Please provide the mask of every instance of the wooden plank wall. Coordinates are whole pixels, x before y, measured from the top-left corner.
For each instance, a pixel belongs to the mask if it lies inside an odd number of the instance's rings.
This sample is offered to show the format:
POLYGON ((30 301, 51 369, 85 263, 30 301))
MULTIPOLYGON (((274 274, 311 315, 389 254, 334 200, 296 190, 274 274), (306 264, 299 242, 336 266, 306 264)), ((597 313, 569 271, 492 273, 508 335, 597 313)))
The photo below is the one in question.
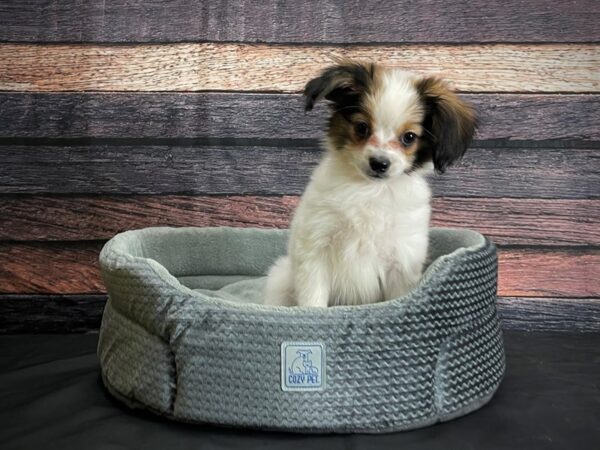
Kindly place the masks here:
POLYGON ((240 0, 147 2, 133 1, 17 0, 0 2, 0 332, 79 332, 97 329, 105 297, 97 266, 98 249, 115 233, 132 228, 160 225, 285 227, 320 153, 318 145, 326 108, 305 115, 299 92, 305 82, 338 55, 370 59, 411 70, 442 74, 479 109, 483 124, 462 165, 434 179, 433 225, 471 227, 488 235, 498 244, 500 261, 499 302, 505 327, 532 330, 600 331, 600 5, 597 1, 549 2, 542 0, 491 2, 483 0, 369 1, 244 2, 240 0))

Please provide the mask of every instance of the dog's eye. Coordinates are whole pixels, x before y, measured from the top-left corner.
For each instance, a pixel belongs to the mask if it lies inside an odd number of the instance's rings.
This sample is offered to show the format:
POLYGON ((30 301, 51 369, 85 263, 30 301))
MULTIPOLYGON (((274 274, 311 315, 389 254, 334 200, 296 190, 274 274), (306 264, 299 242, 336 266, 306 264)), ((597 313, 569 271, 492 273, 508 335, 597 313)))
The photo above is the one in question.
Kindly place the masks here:
POLYGON ((354 129, 356 134, 359 138, 363 139, 369 136, 370 132, 370 130, 369 125, 365 122, 360 121, 362 122, 358 122, 354 125, 354 129))
POLYGON ((409 146, 413 144, 417 137, 415 133, 411 132, 407 132, 401 136, 401 143, 405 146, 409 146))

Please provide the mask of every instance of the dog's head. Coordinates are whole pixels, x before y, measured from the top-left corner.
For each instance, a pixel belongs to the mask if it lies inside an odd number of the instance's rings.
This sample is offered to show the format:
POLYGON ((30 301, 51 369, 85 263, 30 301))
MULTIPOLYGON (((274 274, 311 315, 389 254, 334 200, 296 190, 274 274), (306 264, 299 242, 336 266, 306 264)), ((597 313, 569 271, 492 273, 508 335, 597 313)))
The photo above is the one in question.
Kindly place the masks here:
POLYGON ((311 110, 316 102, 324 99, 329 101, 332 111, 329 121, 328 136, 329 147, 362 175, 370 179, 386 179, 408 173, 432 163, 437 172, 444 172, 446 168, 462 157, 470 143, 476 128, 476 114, 472 107, 457 96, 446 83, 435 77, 420 77, 411 73, 374 64, 342 60, 339 64, 325 69, 320 76, 308 82, 304 90, 306 111, 311 110))

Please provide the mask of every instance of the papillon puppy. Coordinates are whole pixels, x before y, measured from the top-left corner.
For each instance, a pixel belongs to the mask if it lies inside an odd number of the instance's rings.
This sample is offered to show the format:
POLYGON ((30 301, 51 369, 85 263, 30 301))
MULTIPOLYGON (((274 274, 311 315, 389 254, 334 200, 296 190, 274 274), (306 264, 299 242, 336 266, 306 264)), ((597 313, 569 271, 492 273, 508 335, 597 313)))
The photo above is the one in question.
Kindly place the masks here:
POLYGON ((476 128, 475 110, 456 95, 444 81, 370 63, 342 60, 336 65, 325 69, 320 76, 308 82, 304 91, 306 111, 311 111, 316 102, 327 100, 331 108, 325 143, 326 152, 301 198, 292 221, 287 255, 279 259, 269 271, 265 292, 265 304, 318 307, 365 304, 396 298, 405 294, 415 287, 421 277, 427 253, 431 192, 425 177, 433 169, 440 173, 462 157, 471 141, 476 128))

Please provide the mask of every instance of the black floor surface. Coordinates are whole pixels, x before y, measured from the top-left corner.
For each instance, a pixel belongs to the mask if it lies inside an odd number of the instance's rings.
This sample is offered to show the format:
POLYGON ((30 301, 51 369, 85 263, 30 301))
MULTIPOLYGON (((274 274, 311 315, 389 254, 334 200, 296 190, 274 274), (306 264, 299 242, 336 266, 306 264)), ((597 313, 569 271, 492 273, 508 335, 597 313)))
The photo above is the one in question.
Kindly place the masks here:
POLYGON ((479 411, 447 423, 409 432, 377 435, 307 435, 253 431, 173 423, 146 413, 132 412, 111 399, 102 387, 95 350, 98 335, 68 335, 0 336, 0 448, 5 449, 218 449, 312 449, 425 449, 429 450, 556 449, 600 449, 600 334, 586 334, 506 332, 507 374, 494 399, 479 411))

